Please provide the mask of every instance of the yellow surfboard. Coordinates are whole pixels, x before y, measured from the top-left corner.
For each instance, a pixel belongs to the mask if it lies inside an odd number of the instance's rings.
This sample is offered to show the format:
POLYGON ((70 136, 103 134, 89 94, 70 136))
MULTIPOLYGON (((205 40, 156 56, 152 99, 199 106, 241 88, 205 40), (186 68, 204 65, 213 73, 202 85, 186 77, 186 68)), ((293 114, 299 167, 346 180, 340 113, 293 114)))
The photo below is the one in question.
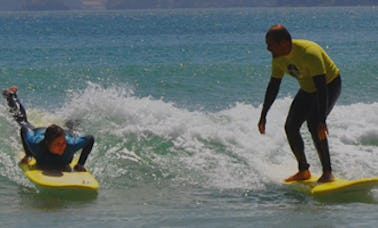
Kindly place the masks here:
POLYGON ((317 181, 319 177, 313 175, 310 179, 302 181, 297 181, 285 182, 283 183, 291 186, 296 190, 310 194, 314 196, 327 196, 348 193, 367 193, 374 188, 378 188, 378 177, 364 178, 352 180, 347 180, 339 178, 335 178, 333 181, 325 183, 318 183, 317 181))
MULTIPOLYGON (((25 176, 39 188, 48 189, 55 190, 53 189, 80 190, 84 190, 97 191, 99 188, 99 184, 92 174, 89 172, 63 171, 51 170, 43 170, 39 169, 36 165, 36 161, 33 157, 27 164, 19 164, 25 176)), ((79 158, 74 158, 70 165, 73 171, 73 167, 77 162, 79 158)))

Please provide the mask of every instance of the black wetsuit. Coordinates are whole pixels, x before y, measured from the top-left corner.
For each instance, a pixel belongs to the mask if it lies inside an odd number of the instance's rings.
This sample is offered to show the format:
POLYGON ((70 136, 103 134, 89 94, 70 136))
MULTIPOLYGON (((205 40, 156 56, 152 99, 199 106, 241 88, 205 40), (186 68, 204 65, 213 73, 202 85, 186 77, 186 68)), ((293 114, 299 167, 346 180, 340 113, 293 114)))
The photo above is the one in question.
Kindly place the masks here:
POLYGON ((285 129, 289 144, 298 162, 298 167, 299 171, 303 171, 309 168, 304 151, 304 143, 300 133, 301 126, 306 121, 323 167, 323 172, 332 171, 328 143, 327 138, 320 140, 319 132, 323 134, 326 127, 326 118, 334 106, 341 92, 341 82, 340 71, 324 50, 317 43, 307 40, 302 40, 292 39, 290 52, 286 55, 274 56, 272 59, 271 78, 266 92, 262 113, 261 111, 260 124, 265 124, 265 119, 268 111, 275 99, 278 93, 281 81, 285 74, 290 75, 298 81, 300 88, 295 97, 291 105, 285 124, 285 129), (321 126, 321 132, 319 131, 321 126))
POLYGON ((35 157, 37 161, 38 166, 44 169, 52 169, 67 170, 68 165, 71 161, 76 150, 82 148, 82 151, 78 163, 79 165, 83 166, 88 156, 92 149, 94 142, 93 136, 89 135, 80 137, 78 136, 73 136, 69 131, 65 131, 67 147, 62 155, 56 155, 49 152, 47 147, 43 140, 44 133, 46 128, 36 128, 28 122, 25 108, 23 107, 15 93, 5 95, 11 112, 14 118, 21 127, 20 133, 24 150, 26 155, 35 157), (37 141, 38 137, 41 139, 37 141))
MULTIPOLYGON (((327 99, 326 105, 319 101, 317 92, 311 93, 306 92, 300 89, 297 93, 291 105, 285 124, 285 129, 290 146, 298 162, 298 169, 301 171, 305 170, 309 168, 304 151, 304 144, 300 133, 300 129, 303 123, 306 121, 313 140, 323 167, 323 171, 332 171, 327 139, 320 141, 318 135, 318 127, 321 122, 325 122, 326 118, 333 108, 341 92, 341 77, 339 76, 330 83, 325 85, 324 76, 314 77, 314 82, 317 88, 325 87, 327 99)), ((281 79, 271 78, 267 90, 265 97, 264 106, 262 113, 264 120, 268 110, 275 99, 278 93, 281 81, 281 79)))

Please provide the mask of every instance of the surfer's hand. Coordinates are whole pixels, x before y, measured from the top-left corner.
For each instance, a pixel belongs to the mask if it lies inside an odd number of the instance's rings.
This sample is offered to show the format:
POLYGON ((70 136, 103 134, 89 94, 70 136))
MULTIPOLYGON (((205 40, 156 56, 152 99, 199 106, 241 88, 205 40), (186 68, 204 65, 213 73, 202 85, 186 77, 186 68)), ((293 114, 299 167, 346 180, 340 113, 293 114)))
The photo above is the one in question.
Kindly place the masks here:
POLYGON ((31 158, 32 157, 27 155, 25 156, 20 160, 20 164, 27 164, 30 160, 31 158))
POLYGON ((86 170, 84 166, 79 164, 77 164, 74 166, 74 170, 80 172, 86 172, 86 170))
POLYGON ((327 126, 325 122, 323 122, 319 124, 318 131, 318 135, 319 139, 323 141, 324 140, 327 138, 328 134, 328 130, 327 126))
POLYGON ((265 129, 266 119, 264 118, 260 118, 258 125, 259 132, 262 134, 265 134, 265 129))

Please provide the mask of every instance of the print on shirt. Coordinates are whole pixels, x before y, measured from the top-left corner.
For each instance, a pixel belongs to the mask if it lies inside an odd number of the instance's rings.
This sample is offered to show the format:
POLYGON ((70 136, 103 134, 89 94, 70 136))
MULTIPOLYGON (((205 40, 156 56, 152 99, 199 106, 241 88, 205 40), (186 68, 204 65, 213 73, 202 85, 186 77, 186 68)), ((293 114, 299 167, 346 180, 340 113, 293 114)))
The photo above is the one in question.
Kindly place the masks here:
POLYGON ((299 78, 301 74, 300 73, 297 67, 293 64, 289 64, 287 67, 288 71, 290 75, 296 78, 299 78))

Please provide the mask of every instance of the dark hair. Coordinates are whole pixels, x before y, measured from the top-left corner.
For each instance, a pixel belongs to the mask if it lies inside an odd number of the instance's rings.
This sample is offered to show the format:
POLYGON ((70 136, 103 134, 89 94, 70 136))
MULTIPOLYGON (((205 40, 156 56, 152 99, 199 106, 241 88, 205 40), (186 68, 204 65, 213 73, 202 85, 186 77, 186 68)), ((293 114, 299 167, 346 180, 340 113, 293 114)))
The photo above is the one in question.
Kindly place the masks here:
POLYGON ((45 145, 48 146, 57 138, 61 136, 65 135, 65 133, 64 129, 57 125, 53 124, 52 124, 46 128, 44 139, 45 145))
POLYGON ((270 38, 275 42, 279 43, 283 41, 287 41, 291 42, 292 40, 291 36, 287 29, 281 24, 278 24, 271 26, 267 33, 266 34, 266 40, 268 37, 270 38))

